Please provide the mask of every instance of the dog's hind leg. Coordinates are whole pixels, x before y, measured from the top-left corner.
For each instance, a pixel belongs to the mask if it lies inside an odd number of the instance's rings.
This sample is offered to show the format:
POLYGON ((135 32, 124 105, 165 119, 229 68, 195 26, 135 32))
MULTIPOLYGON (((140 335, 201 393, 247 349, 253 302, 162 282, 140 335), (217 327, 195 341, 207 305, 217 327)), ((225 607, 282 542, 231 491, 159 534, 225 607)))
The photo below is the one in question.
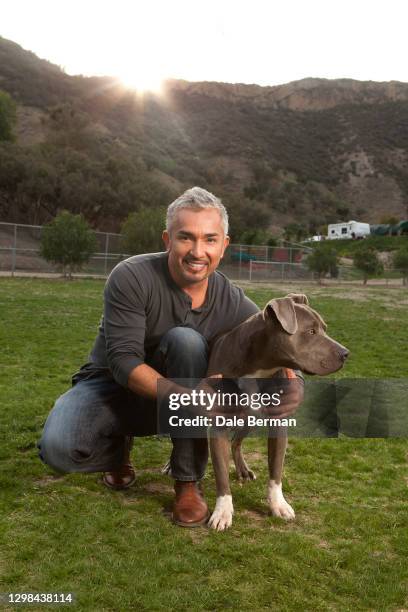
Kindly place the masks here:
POLYGON ((287 435, 280 435, 268 438, 268 453, 269 479, 267 499, 270 510, 273 515, 287 520, 291 520, 295 518, 295 513, 292 507, 286 501, 282 492, 282 482, 283 468, 287 443, 287 435))
POLYGON ((247 430, 240 430, 234 432, 231 444, 231 449, 236 471, 237 476, 239 481, 256 480, 256 475, 250 468, 247 463, 242 453, 242 442, 247 434, 247 430))

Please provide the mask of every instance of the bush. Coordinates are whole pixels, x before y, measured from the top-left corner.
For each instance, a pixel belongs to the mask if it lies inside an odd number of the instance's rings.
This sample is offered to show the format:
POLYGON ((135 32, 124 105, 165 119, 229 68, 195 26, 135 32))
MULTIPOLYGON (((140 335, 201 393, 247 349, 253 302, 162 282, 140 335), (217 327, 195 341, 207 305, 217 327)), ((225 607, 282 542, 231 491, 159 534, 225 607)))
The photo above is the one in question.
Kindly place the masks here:
POLYGON ((306 264, 310 270, 316 274, 320 284, 323 275, 329 274, 333 277, 338 277, 338 258, 335 250, 322 245, 315 248, 312 253, 310 253, 306 259, 306 264))
POLYGON ((366 284, 369 277, 381 275, 383 271, 383 266, 378 257, 377 251, 371 247, 367 247, 361 249, 354 254, 353 259, 354 266, 363 273, 363 284, 366 284))
POLYGON ((408 247, 403 247, 396 251, 393 255, 393 267, 400 271, 403 276, 403 283, 406 287, 408 284, 408 247))
POLYGON ((166 209, 162 208, 150 208, 144 207, 138 211, 130 214, 122 225, 121 232, 123 236, 121 243, 122 250, 129 254, 138 254, 150 252, 158 252, 164 249, 162 238, 162 232, 165 226, 166 209))
POLYGON ((44 226, 41 237, 41 256, 61 269, 65 277, 72 278, 72 272, 81 270, 84 264, 88 262, 91 256, 96 251, 96 239, 94 234, 82 216, 83 215, 73 215, 67 211, 63 211, 49 224, 44 226))
POLYGON ((237 239, 237 243, 248 245, 260 245, 277 246, 277 239, 271 235, 268 231, 261 229, 248 229, 241 234, 237 239))

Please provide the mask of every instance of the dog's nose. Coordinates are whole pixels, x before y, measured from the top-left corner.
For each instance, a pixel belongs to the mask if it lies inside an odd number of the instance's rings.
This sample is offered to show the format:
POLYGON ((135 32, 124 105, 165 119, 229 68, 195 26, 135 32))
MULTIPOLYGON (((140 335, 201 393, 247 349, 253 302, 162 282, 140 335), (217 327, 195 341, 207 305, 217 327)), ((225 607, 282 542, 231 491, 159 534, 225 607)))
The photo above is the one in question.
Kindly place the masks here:
POLYGON ((340 357, 343 362, 345 362, 345 361, 349 355, 349 350, 348 350, 344 348, 340 350, 340 357))

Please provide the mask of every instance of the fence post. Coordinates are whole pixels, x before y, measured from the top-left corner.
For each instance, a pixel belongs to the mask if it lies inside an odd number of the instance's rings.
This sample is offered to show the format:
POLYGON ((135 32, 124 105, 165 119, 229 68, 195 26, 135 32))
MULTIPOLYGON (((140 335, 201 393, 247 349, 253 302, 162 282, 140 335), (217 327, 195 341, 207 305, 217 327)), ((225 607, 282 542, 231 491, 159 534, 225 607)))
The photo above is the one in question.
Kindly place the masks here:
POLYGON ((110 234, 106 233, 105 244, 105 252, 104 271, 105 276, 107 273, 107 260, 109 244, 109 235, 110 234))
POLYGON ((249 280, 251 283, 252 279, 252 259, 250 259, 249 264, 249 280))
POLYGON ((12 277, 14 277, 15 270, 16 266, 16 258, 17 238, 17 224, 14 224, 14 240, 12 252, 12 277))

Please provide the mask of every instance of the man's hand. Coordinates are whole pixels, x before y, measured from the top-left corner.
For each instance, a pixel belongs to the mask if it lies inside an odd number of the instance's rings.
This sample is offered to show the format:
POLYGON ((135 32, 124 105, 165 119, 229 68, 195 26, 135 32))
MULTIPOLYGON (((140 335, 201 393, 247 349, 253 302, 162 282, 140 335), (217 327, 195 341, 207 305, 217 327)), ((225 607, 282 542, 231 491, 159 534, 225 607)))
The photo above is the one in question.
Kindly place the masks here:
POLYGON ((260 409, 261 415, 282 419, 292 416, 304 399, 304 384, 303 380, 295 375, 296 376, 287 380, 281 380, 282 384, 279 390, 281 400, 279 406, 264 407, 260 409))

